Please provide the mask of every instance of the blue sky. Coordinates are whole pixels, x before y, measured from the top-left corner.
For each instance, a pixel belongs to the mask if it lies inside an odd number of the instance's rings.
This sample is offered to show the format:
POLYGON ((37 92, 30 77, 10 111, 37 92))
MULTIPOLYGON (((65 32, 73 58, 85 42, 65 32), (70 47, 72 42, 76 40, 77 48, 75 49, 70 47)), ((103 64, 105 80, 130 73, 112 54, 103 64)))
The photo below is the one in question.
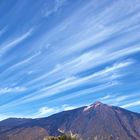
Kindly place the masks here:
POLYGON ((136 112, 140 112, 140 0, 103 0, 99 2, 99 0, 28 0, 1 0, 0 3, 0 83, 0 119, 4 119, 10 117, 43 117, 58 112, 71 109, 82 106, 91 104, 97 100, 107 104, 119 106, 136 112))

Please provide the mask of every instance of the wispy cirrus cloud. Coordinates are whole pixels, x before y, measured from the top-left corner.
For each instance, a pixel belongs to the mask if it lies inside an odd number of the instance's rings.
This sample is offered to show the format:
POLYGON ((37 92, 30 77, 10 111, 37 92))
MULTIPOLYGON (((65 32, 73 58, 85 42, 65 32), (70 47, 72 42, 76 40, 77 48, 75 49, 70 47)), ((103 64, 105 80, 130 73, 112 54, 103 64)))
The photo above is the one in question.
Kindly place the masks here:
POLYGON ((28 63, 37 57, 42 53, 40 51, 27 58, 13 65, 6 70, 7 72, 7 70, 11 70, 18 67, 22 66, 28 63))
POLYGON ((19 86, 15 87, 6 87, 0 88, 0 95, 10 93, 16 93, 25 92, 27 90, 26 87, 22 87, 19 86))
POLYGON ((104 70, 97 72, 85 77, 80 78, 76 77, 71 77, 61 81, 62 82, 59 82, 53 85, 40 90, 39 92, 42 94, 35 96, 31 97, 33 98, 27 97, 29 98, 25 101, 31 100, 35 100, 39 99, 53 95, 57 93, 60 93, 64 91, 77 86, 84 83, 88 83, 89 81, 93 81, 93 79, 96 83, 98 82, 107 81, 105 82, 109 81, 111 82, 113 80, 117 79, 117 74, 116 76, 112 76, 115 74, 113 73, 118 71, 116 70, 122 69, 120 68, 126 67, 132 64, 134 62, 132 61, 125 61, 127 62, 116 64, 115 63, 112 67, 106 68, 104 70), (44 91, 44 95, 43 93, 44 91), (46 93, 48 94, 45 94, 46 93))
MULTIPOLYGON (((118 84, 117 80, 120 76, 121 70, 120 72, 120 70, 134 63, 132 60, 128 60, 120 63, 115 63, 113 66, 109 67, 106 68, 100 71, 94 73, 88 76, 82 77, 71 77, 67 78, 49 86, 42 88, 39 90, 20 99, 15 101, 16 102, 11 104, 13 105, 22 104, 31 102, 52 96, 58 94, 62 93, 62 92, 66 91, 83 84, 92 82, 93 83, 99 84, 96 88, 96 85, 94 88, 88 89, 82 92, 78 92, 73 95, 72 95, 73 97, 77 97, 81 95, 81 96, 87 93, 92 93, 103 90, 116 85, 117 84, 118 84), (114 74, 115 72, 115 76, 114 74)), ((64 97, 64 99, 72 99, 71 95, 67 97, 64 97)), ((123 75, 123 74, 121 75, 122 77, 123 75)))
POLYGON ((48 17, 53 14, 54 14, 65 4, 67 0, 53 0, 52 3, 53 1, 53 5, 50 9, 48 6, 49 5, 48 2, 46 6, 44 10, 43 8, 42 14, 43 12, 43 16, 48 17))
POLYGON ((61 97, 59 97, 56 99, 50 100, 49 103, 55 102, 58 101, 56 102, 66 101, 78 98, 83 96, 84 97, 91 94, 95 94, 101 92, 106 89, 108 89, 112 87, 114 87, 120 84, 118 81, 111 81, 113 82, 104 83, 106 84, 101 84, 97 86, 95 86, 92 88, 83 89, 76 92, 73 92, 70 94, 65 95, 61 97))
MULTIPOLYGON (((1 80, 0 87, 5 87, 14 83, 19 86, 27 88, 24 95, 22 93, 20 96, 13 94, 8 95, 9 102, 3 102, 0 108, 3 110, 15 109, 19 106, 23 107, 23 111, 26 112, 27 108, 31 108, 33 104, 36 102, 47 108, 41 110, 51 112, 50 106, 57 101, 62 105, 68 101, 74 102, 73 99, 80 102, 87 94, 87 98, 94 97, 93 100, 100 99, 104 102, 114 104, 113 100, 116 100, 116 104, 120 106, 125 105, 132 102, 129 97, 136 98, 139 96, 132 97, 131 93, 125 94, 129 91, 135 93, 139 91, 139 70, 140 65, 139 61, 140 45, 139 39, 140 35, 139 31, 140 27, 139 21, 140 17, 140 5, 138 0, 124 2, 123 0, 113 1, 104 0, 98 3, 98 0, 86 1, 77 0, 76 2, 65 0, 39 1, 35 3, 29 2, 17 3, 17 8, 19 9, 21 17, 17 17, 17 14, 8 8, 5 10, 5 14, 9 10, 8 14, 1 19, 0 27, 4 27, 5 23, 8 27, 8 32, 4 31, 4 28, 0 29, 1 38, 0 39, 1 45, 0 54, 4 56, 0 60, 0 82, 1 80), (32 3, 32 9, 25 8, 32 3), (34 27, 39 27, 34 31, 34 27), (12 16, 12 22, 9 20, 12 16), (17 26, 17 20, 19 23, 17 26)), ((36 104, 36 109, 39 112, 38 104, 36 104)), ((88 100, 84 100, 85 104, 89 101, 88 100)), ((15 5, 12 9, 16 7, 15 5)))
POLYGON ((133 93, 129 94, 119 93, 118 95, 114 93, 110 94, 107 94, 109 95, 103 96, 104 97, 97 99, 101 101, 101 102, 105 102, 105 103, 119 106, 123 108, 127 108, 134 107, 139 105, 139 101, 136 101, 135 104, 132 100, 136 98, 139 98, 140 97, 139 93, 131 94, 133 93), (114 102, 115 99, 115 104, 114 102))
POLYGON ((78 56, 77 57, 73 59, 68 61, 69 62, 64 62, 64 64, 57 64, 55 68, 49 72, 40 76, 35 79, 26 84, 32 85, 30 84, 35 84, 36 82, 43 81, 52 75, 53 78, 54 74, 56 78, 64 78, 65 76, 69 76, 74 75, 83 71, 85 71, 92 68, 95 68, 102 65, 115 60, 122 58, 137 52, 140 52, 140 49, 138 45, 137 46, 127 47, 129 48, 118 50, 111 50, 114 48, 96 49, 78 56), (105 59, 101 59, 102 56, 105 59))
POLYGON ((130 108, 140 106, 140 101, 139 100, 137 101, 133 101, 129 103, 125 104, 120 107, 124 108, 130 108))
POLYGON ((14 39, 13 39, 10 41, 3 44, 2 45, 0 51, 0 55, 2 55, 8 51, 8 50, 13 48, 14 47, 18 44, 25 40, 27 38, 33 33, 34 29, 35 28, 31 28, 31 29, 27 31, 27 32, 20 36, 14 39))

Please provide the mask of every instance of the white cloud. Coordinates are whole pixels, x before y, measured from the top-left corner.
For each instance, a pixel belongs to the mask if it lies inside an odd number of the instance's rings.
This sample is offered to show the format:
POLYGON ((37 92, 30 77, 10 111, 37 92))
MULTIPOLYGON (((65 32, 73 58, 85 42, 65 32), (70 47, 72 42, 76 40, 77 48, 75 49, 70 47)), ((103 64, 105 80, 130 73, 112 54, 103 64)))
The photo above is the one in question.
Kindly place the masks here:
POLYGON ((67 104, 63 104, 65 105, 62 105, 62 109, 65 111, 70 110, 72 110, 78 107, 76 106, 71 106, 67 104))
POLYGON ((20 66, 25 64, 29 62, 40 55, 42 53, 40 51, 34 54, 28 58, 26 58, 26 59, 19 62, 13 65, 6 70, 11 70, 12 69, 20 66))
MULTIPOLYGON (((52 78, 55 74, 55 78, 59 78, 61 79, 68 76, 74 75, 83 71, 87 70, 91 68, 94 68, 106 63, 117 59, 128 55, 133 53, 138 52, 140 51, 140 47, 138 46, 133 46, 128 48, 127 48, 115 51, 116 50, 112 50, 112 48, 110 48, 106 50, 102 48, 93 50, 87 53, 85 53, 75 58, 74 59, 64 63, 65 64, 59 64, 59 68, 56 67, 49 72, 40 76, 28 83, 30 84, 34 84, 36 82, 43 80, 47 80, 48 76, 52 76, 52 78), (103 58, 105 59, 102 59, 103 58)), ((129 66, 131 62, 132 63, 133 60, 128 60, 128 64, 129 66)), ((127 65, 127 63, 124 64, 127 65)))
POLYGON ((140 106, 140 101, 136 101, 134 102, 130 102, 132 103, 125 104, 120 107, 124 108, 129 108, 133 107, 140 106))
POLYGON ((123 105, 121 105, 125 103, 123 102, 127 102, 134 98, 139 98, 140 97, 139 93, 131 94, 124 95, 123 93, 118 95, 117 94, 116 92, 115 94, 113 93, 111 94, 109 94, 105 96, 98 99, 99 101, 104 102, 108 104, 115 105, 125 108, 128 108, 134 105, 134 106, 138 104, 138 102, 135 103, 137 104, 130 103, 123 105))
POLYGON ((79 106, 71 106, 67 104, 65 104, 59 107, 49 107, 45 106, 40 108, 36 114, 35 113, 34 118, 42 117, 46 117, 59 112, 64 111, 71 110, 76 108, 79 106))
POLYGON ((111 95, 107 95, 105 96, 100 98, 100 99, 98 100, 103 101, 107 99, 109 99, 113 96, 111 95))
POLYGON ((57 110, 53 108, 45 107, 41 107, 43 108, 40 108, 38 113, 37 114, 38 118, 39 116, 43 116, 55 113, 56 111, 57 113, 57 110))
POLYGON ((26 87, 3 87, 5 88, 0 88, 0 95, 8 93, 17 93, 26 91, 26 87))
POLYGON ((39 81, 57 72, 60 70, 61 70, 62 66, 61 68, 61 65, 57 64, 55 68, 52 70, 40 76, 35 79, 30 81, 30 82, 27 83, 28 86, 34 84, 34 83, 39 81))
POLYGON ((54 0, 54 3, 53 8, 52 6, 49 10, 47 6, 45 10, 43 10, 43 14, 46 18, 47 17, 55 13, 65 4, 67 0, 54 0))
MULTIPOLYGON (((49 77, 54 78, 59 80, 68 77, 72 77, 70 76, 76 75, 76 74, 89 69, 92 68, 94 68, 111 61, 118 58, 118 53, 120 56, 120 52, 119 52, 116 54, 111 54, 111 52, 106 52, 105 50, 97 49, 98 50, 94 50, 87 53, 85 53, 81 55, 70 61, 66 62, 63 64, 56 65, 56 67, 49 72, 46 73, 32 80, 31 81, 26 83, 27 86, 34 84, 40 81, 40 82, 46 80, 44 81, 48 81, 49 77), (101 58, 103 57, 104 59, 101 58)), ((122 65, 130 65, 135 62, 132 60, 126 60, 127 62, 120 64, 116 67, 126 67, 122 65)), ((126 51, 125 54, 127 51, 126 49, 126 51)))
MULTIPOLYGON (((94 73, 88 76, 82 77, 70 77, 60 81, 60 82, 54 84, 46 87, 42 88, 36 92, 30 94, 14 102, 17 102, 14 104, 21 104, 34 101, 37 100, 54 95, 58 94, 65 91, 78 86, 92 81, 92 83, 97 83, 101 84, 94 89, 96 92, 97 88, 98 90, 107 88, 114 85, 118 84, 117 79, 119 78, 119 74, 121 69, 126 67, 135 62, 131 60, 128 60, 120 63, 115 63, 113 66, 109 67, 106 68, 100 71, 94 73), (114 75, 115 72, 115 77, 114 75), (105 83, 103 84, 100 83, 105 83)), ((120 75, 123 76, 123 75, 124 74, 120 75)), ((74 94, 73 96, 75 96, 74 94)))
POLYGON ((119 82, 115 81, 107 83, 103 84, 98 85, 100 86, 94 86, 96 87, 86 89, 80 90, 76 92, 71 93, 73 94, 68 94, 64 96, 60 97, 56 99, 54 99, 48 102, 52 102, 59 101, 59 102, 73 99, 78 98, 81 96, 83 96, 91 94, 98 93, 98 92, 109 88, 117 85, 120 84, 119 82))
POLYGON ((2 45, 0 51, 0 55, 3 55, 4 53, 10 49, 11 49, 16 46, 16 45, 20 43, 28 37, 33 33, 34 28, 32 28, 29 30, 24 34, 14 39, 13 40, 6 43, 2 45))
POLYGON ((110 104, 116 104, 117 105, 126 100, 132 98, 132 96, 128 95, 123 95, 119 96, 121 95, 117 96, 115 93, 115 96, 112 92, 112 95, 108 95, 99 99, 99 100, 110 104), (114 102, 115 99, 115 103, 114 102))
MULTIPOLYGON (((111 37, 128 29, 132 27, 133 26, 129 26, 133 23, 132 22, 128 23, 127 26, 128 28, 126 29, 126 24, 123 24, 129 21, 128 20, 128 19, 120 21, 110 25, 111 26, 106 26, 105 24, 113 19, 112 15, 110 20, 108 20, 113 13, 111 14, 107 14, 115 8, 120 9, 117 4, 119 3, 117 2, 107 8, 105 8, 105 11, 100 11, 99 15, 86 15, 87 12, 91 13, 91 9, 94 5, 92 1, 88 3, 83 7, 78 9, 74 14, 63 21, 56 26, 45 34, 42 38, 45 38, 40 40, 43 42, 46 41, 47 43, 50 42, 54 45, 54 47, 58 45, 59 47, 59 43, 62 44, 60 49, 55 48, 54 52, 50 58, 50 59, 54 57, 63 58, 64 62, 62 65, 59 61, 56 65, 59 64, 60 66, 58 70, 54 65, 54 68, 50 71, 46 71, 45 75, 44 72, 37 77, 26 83, 28 86, 28 84, 34 86, 35 84, 42 83, 42 82, 57 79, 59 80, 65 78, 69 77, 81 72, 88 70, 88 69, 97 67, 108 62, 110 62, 131 54, 135 53, 140 51, 139 43, 137 46, 129 46, 130 40, 123 37, 118 41, 118 39, 112 41, 110 38, 111 37), (75 23, 80 23, 77 21, 81 20, 81 17, 85 17, 85 20, 78 27, 79 30, 74 30, 74 34, 71 30, 75 23), (91 46, 93 47, 92 51, 82 54, 77 55, 77 51, 78 52, 82 51, 86 48, 91 48, 91 46), (55 43, 55 39, 59 38, 59 36, 63 38, 63 40, 59 40, 58 44, 53 44, 53 40, 55 43), (101 42, 105 40, 109 40, 111 41, 107 43, 107 46, 103 44, 101 42), (64 29, 68 29, 68 33, 64 37, 60 35, 67 31, 64 29), (69 57, 71 59, 66 59, 64 58, 71 54, 72 54, 72 57, 69 57), (97 46, 99 42, 100 44, 98 49, 96 49, 96 44, 97 46), (99 29, 95 27, 97 26, 100 25, 99 29), (89 24, 88 23, 87 25, 88 21, 92 21, 89 24), (73 57, 76 53, 77 57, 73 57), (65 28, 63 27, 68 27, 69 28, 65 28), (106 16, 105 15, 107 15, 107 19, 106 16), (114 41, 115 43, 112 42, 114 41), (127 45, 128 42, 128 47, 127 45)), ((135 17, 131 19, 131 21, 136 20, 134 19, 138 16, 133 16, 135 17)), ((115 13, 116 15, 117 11, 117 9, 115 13)), ((37 65, 40 66, 39 64, 37 65)))

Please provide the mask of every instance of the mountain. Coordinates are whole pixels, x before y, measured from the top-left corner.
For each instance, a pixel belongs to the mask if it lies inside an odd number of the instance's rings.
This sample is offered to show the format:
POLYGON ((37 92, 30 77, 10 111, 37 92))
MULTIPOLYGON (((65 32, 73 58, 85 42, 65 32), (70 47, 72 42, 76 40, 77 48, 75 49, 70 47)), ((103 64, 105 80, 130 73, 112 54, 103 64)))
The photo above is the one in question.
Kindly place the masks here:
POLYGON ((0 140, 42 140, 46 136, 51 135, 55 136, 60 135, 60 130, 66 132, 70 131, 75 134, 79 134, 83 139, 84 140, 140 140, 140 114, 129 111, 118 107, 112 106, 107 105, 100 102, 97 102, 89 106, 86 106, 72 110, 68 111, 61 112, 45 118, 33 119, 25 119, 11 118, 0 122, 0 140))

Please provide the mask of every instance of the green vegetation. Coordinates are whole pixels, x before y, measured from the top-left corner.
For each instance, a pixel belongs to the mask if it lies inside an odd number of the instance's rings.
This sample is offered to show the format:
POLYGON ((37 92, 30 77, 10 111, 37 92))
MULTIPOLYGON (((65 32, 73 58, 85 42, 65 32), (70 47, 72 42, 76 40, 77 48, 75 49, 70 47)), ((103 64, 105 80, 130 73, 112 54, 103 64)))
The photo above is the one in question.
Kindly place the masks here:
POLYGON ((70 131, 69 133, 64 134, 61 136, 56 137, 50 136, 44 138, 44 140, 77 140, 77 135, 73 135, 70 131))

